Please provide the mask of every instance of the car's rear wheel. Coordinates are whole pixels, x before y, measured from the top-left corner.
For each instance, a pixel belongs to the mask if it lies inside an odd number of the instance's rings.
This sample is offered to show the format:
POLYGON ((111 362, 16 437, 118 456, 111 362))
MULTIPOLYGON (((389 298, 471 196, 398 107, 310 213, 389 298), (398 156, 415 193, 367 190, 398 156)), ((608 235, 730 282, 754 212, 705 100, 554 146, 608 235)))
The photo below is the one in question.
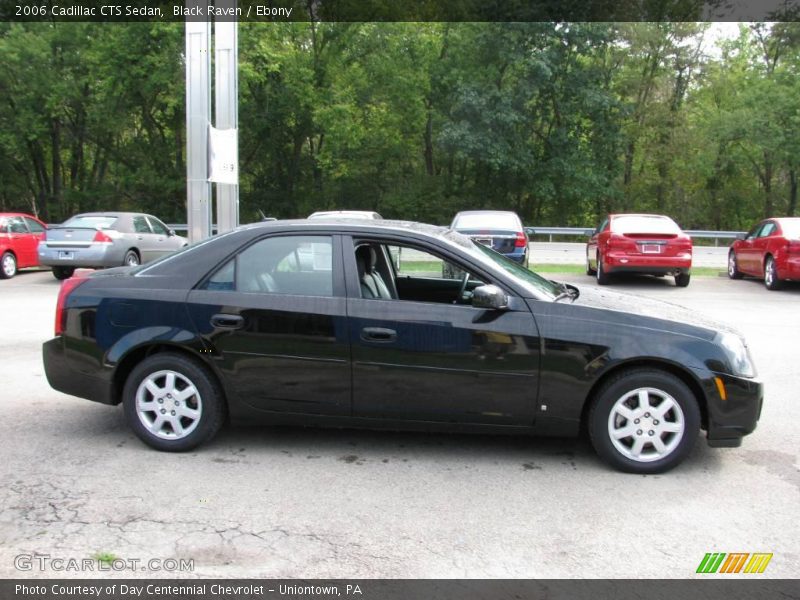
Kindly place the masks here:
POLYGON ((685 273, 683 272, 675 275, 675 283, 677 287, 687 287, 690 282, 690 273, 685 273))
POLYGON ((590 262, 588 254, 587 253, 586 260, 586 274, 590 276, 592 276, 596 275, 596 270, 592 268, 590 262))
POLYGON ((5 279, 9 279, 15 276, 17 272, 17 261, 15 255, 10 252, 5 252, 0 260, 0 278, 5 279))
POLYGON ((188 357, 171 353, 160 353, 149 357, 136 366, 126 380, 123 392, 123 401, 126 419, 136 435, 149 446, 164 451, 187 451, 211 439, 220 429, 225 419, 226 409, 222 392, 217 382, 204 366, 188 357))
POLYGON ((764 279, 765 285, 768 290, 780 290, 783 286, 783 281, 778 276, 776 264, 774 259, 772 256, 768 256, 765 263, 764 274, 764 279))
POLYGON ((744 276, 738 269, 737 261, 735 251, 730 251, 728 258, 728 275, 730 279, 740 279, 744 276))
POLYGON ((62 280, 70 278, 74 274, 75 268, 71 267, 65 267, 53 266, 52 269, 53 276, 58 280, 62 280))
POLYGON ((138 253, 134 250, 129 250, 125 255, 123 262, 125 266, 134 267, 132 266, 137 266, 141 263, 138 253))
POLYGON ((660 370, 643 368, 625 371, 607 381, 596 393, 589 415, 588 427, 592 443, 599 456, 609 464, 622 471, 641 474, 661 473, 674 467, 684 460, 696 442, 700 425, 700 412, 697 400, 686 384, 674 375, 660 370))
POLYGON ((605 268, 602 261, 602 257, 598 254, 596 262, 596 277, 598 285, 607 285, 610 281, 610 276, 606 273, 605 268))

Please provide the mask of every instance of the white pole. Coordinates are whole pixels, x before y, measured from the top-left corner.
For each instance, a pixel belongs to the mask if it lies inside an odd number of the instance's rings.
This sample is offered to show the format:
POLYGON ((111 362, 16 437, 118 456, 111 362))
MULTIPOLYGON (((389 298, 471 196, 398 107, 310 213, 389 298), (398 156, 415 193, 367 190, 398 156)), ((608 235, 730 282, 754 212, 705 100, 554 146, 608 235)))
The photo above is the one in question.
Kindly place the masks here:
MULTIPOLYGON (((238 23, 236 18, 227 17, 228 20, 215 19, 214 28, 215 78, 215 116, 217 129, 238 129, 238 23)), ((239 184, 216 183, 216 200, 218 233, 229 231, 239 225, 239 184)), ((236 0, 217 0, 215 6, 236 9, 236 0)), ((238 150, 235 157, 236 163, 236 171, 238 174, 238 150)), ((236 14, 234 10, 227 14, 236 14)))

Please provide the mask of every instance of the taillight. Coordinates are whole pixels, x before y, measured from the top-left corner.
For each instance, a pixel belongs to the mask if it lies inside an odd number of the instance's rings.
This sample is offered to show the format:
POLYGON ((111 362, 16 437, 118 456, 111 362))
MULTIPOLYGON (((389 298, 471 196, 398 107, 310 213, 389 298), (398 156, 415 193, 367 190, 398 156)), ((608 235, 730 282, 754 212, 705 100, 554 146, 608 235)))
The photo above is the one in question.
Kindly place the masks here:
POLYGON ((791 240, 787 242, 786 250, 788 254, 800 254, 800 241, 791 240))
POLYGON ((515 240, 515 247, 523 247, 527 246, 528 242, 526 236, 524 232, 517 232, 515 240))
POLYGON ((55 336, 62 335, 66 327, 66 302, 69 294, 81 284, 88 280, 86 277, 73 276, 63 281, 60 288, 57 301, 55 320, 55 336))
POLYGON ((93 242, 106 243, 112 243, 113 239, 103 232, 98 230, 93 238, 93 242))

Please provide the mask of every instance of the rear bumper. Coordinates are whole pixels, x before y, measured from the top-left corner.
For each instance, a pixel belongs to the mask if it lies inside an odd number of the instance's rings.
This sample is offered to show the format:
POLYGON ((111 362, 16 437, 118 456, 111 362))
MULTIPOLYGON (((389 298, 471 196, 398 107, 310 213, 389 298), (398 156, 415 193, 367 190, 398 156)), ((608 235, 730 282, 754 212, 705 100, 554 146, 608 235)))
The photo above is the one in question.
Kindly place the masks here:
POLYGON ((610 252, 603 257, 603 263, 606 273, 617 272, 635 272, 661 274, 683 273, 691 271, 692 261, 691 256, 685 257, 629 254, 618 252, 610 252))
POLYGON ((123 262, 122 250, 111 244, 98 244, 83 248, 71 247, 48 247, 45 242, 38 246, 38 255, 40 264, 46 266, 81 267, 91 268, 121 266, 123 262), (66 259, 63 253, 71 253, 66 259))
POLYGON ((778 260, 776 265, 777 267, 779 280, 781 279, 800 281, 800 256, 786 256, 782 261, 778 260))
POLYGON ((91 376, 74 369, 69 363, 63 337, 56 337, 44 343, 42 347, 43 362, 47 381, 53 389, 66 394, 105 404, 115 404, 112 393, 112 387, 109 381, 91 376))
POLYGON ((751 433, 755 430, 760 416, 763 404, 764 387, 762 382, 756 379, 751 379, 722 374, 714 374, 721 379, 727 396, 727 400, 722 400, 714 382, 707 388, 708 406, 708 419, 707 440, 710 447, 738 447, 741 443, 742 437, 751 433))

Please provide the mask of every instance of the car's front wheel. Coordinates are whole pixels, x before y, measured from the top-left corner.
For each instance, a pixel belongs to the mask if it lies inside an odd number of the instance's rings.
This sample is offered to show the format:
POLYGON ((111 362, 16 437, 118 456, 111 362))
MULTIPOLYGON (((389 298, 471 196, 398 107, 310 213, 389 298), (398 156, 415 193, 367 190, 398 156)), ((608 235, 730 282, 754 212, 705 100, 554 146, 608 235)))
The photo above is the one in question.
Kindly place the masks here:
POLYGON ((780 290, 783 286, 783 281, 779 278, 775 261, 772 256, 768 256, 765 264, 764 273, 764 279, 765 285, 768 290, 780 290))
POLYGON ((5 252, 0 260, 0 278, 5 279, 9 279, 15 276, 17 272, 17 261, 15 255, 10 252, 5 252))
POLYGON ((226 411, 222 391, 213 377, 204 366, 189 357, 172 353, 160 353, 149 357, 136 366, 127 378, 123 392, 123 401, 126 418, 134 433, 148 445, 162 451, 187 451, 211 439, 219 430, 224 422, 226 411))
POLYGON ((697 438, 700 425, 700 412, 697 400, 686 384, 674 375, 655 369, 642 368, 625 371, 607 381, 596 393, 589 415, 588 427, 592 443, 599 456, 609 464, 622 471, 641 474, 661 473, 678 465, 690 452, 697 438))
POLYGON ((58 280, 62 280, 70 278, 74 274, 75 268, 71 267, 65 267, 53 266, 52 269, 53 276, 58 280))

